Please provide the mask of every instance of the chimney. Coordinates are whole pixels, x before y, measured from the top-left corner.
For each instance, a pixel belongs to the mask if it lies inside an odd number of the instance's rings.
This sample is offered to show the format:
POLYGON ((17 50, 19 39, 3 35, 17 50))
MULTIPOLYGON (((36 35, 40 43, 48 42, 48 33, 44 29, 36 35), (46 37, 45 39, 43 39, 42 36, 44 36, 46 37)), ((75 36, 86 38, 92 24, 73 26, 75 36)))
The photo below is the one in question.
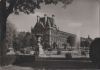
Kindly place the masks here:
POLYGON ((40 17, 38 15, 37 17, 37 23, 39 23, 39 21, 40 17))
POLYGON ((53 14, 52 15, 52 23, 55 23, 54 17, 56 16, 53 14))
POLYGON ((53 20, 55 16, 53 13, 52 16, 53 20))
POLYGON ((48 16, 46 15, 48 14, 44 14, 44 17, 48 16))
POLYGON ((45 21, 45 25, 47 21, 47 14, 44 14, 45 21))

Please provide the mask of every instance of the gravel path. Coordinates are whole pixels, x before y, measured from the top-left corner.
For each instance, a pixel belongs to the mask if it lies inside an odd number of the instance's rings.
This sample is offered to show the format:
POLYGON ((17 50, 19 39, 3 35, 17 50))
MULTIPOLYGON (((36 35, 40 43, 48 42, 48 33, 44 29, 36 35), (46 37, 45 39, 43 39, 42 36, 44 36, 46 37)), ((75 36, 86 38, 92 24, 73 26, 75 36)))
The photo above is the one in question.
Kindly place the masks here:
POLYGON ((29 67, 22 67, 18 66, 8 65, 10 66, 0 67, 0 70, 35 70, 33 68, 29 67))
MULTIPOLYGON (((3 67, 1 68, 0 66, 0 70, 78 70, 76 69, 36 69, 29 67, 23 67, 10 65, 8 66, 3 67)), ((78 69, 81 70, 99 70, 97 69, 78 69)))

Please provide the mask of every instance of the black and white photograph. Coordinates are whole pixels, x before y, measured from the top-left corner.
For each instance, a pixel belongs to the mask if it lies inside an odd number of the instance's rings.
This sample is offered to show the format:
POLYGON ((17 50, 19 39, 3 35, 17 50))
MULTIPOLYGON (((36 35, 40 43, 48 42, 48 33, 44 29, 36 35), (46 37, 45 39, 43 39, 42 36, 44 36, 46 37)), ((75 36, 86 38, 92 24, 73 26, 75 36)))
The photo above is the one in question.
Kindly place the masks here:
POLYGON ((99 20, 100 14, 100 0, 0 0, 0 70, 78 70, 76 69, 83 70, 87 70, 87 69, 91 70, 95 70, 100 69, 100 24, 99 20))

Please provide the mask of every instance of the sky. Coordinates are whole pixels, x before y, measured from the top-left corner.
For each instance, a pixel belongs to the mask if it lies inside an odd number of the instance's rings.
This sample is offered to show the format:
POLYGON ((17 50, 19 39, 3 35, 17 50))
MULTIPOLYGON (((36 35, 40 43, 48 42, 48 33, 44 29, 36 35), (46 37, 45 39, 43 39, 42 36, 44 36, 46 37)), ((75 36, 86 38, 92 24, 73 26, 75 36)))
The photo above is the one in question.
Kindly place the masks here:
POLYGON ((61 7, 64 6, 60 3, 56 5, 50 4, 52 5, 46 5, 46 6, 43 4, 41 4, 41 9, 37 10, 39 9, 36 9, 34 14, 27 15, 23 13, 21 13, 18 15, 11 14, 8 19, 8 21, 9 21, 14 24, 15 24, 15 25, 17 29, 17 31, 31 31, 31 28, 34 27, 35 23, 36 25, 37 15, 38 15, 42 17, 45 15, 43 14, 48 14, 46 15, 51 17, 53 13, 55 16, 55 23, 59 28, 62 31, 71 33, 79 35, 83 37, 87 37, 88 35, 93 38, 98 37, 99 37, 99 5, 98 0, 74 0, 72 3, 72 4, 66 6, 66 8, 61 7))

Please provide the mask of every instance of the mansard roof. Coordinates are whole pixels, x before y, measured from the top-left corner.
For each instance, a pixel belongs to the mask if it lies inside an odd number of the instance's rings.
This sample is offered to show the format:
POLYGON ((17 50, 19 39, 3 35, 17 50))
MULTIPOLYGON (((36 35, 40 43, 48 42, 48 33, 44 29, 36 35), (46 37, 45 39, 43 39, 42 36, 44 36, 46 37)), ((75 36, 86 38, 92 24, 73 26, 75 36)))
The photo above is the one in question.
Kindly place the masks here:
POLYGON ((31 29, 32 32, 36 34, 37 33, 43 34, 43 32, 44 32, 46 28, 52 28, 50 27, 57 29, 57 27, 54 22, 54 18, 53 17, 49 17, 47 16, 41 17, 37 16, 37 21, 34 27, 34 28, 31 29))
POLYGON ((35 31, 35 35, 37 33, 43 34, 46 29, 46 28, 50 28, 56 31, 58 31, 56 32, 62 35, 63 35, 67 36, 65 35, 77 36, 75 34, 64 32, 59 30, 55 24, 54 19, 53 17, 43 16, 45 17, 37 17, 37 22, 33 29, 32 30, 33 34, 35 31))
POLYGON ((66 35, 77 36, 74 34, 70 33, 59 30, 58 32, 61 34, 66 35))
POLYGON ((45 27, 56 27, 55 22, 54 24, 54 19, 51 17, 40 17, 39 20, 38 24, 39 22, 43 27, 47 28, 45 27))
POLYGON ((35 24, 34 28, 31 29, 31 32, 35 34, 43 34, 45 29, 40 23, 36 23, 36 26, 35 24))

